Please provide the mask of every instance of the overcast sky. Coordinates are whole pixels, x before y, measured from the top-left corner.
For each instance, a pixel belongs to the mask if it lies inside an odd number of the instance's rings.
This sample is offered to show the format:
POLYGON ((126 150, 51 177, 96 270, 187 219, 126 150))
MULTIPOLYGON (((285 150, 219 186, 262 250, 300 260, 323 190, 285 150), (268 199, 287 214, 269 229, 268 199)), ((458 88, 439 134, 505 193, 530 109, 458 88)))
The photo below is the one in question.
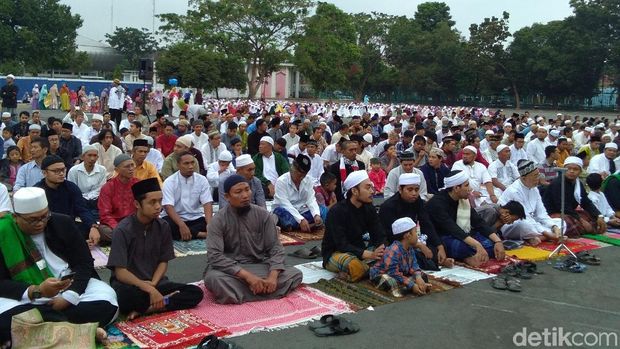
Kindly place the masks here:
MULTIPOLYGON (((184 14, 187 9, 187 0, 108 0, 104 2, 100 0, 61 0, 60 2, 71 6, 73 12, 80 14, 84 21, 82 28, 78 29, 79 34, 95 40, 105 40, 105 33, 112 32, 114 27, 131 27, 152 29, 154 24, 156 30, 160 23, 157 20, 153 21, 153 13, 157 14, 173 12, 184 14)), ((510 13, 510 31, 513 32, 523 27, 536 23, 544 23, 554 20, 560 20, 572 14, 568 0, 443 0, 450 7, 452 17, 456 24, 456 28, 467 37, 470 24, 483 22, 484 18, 494 16, 499 17, 504 10, 510 13)), ((394 15, 405 15, 413 18, 418 4, 426 1, 416 0, 326 0, 351 13, 376 11, 394 15)))

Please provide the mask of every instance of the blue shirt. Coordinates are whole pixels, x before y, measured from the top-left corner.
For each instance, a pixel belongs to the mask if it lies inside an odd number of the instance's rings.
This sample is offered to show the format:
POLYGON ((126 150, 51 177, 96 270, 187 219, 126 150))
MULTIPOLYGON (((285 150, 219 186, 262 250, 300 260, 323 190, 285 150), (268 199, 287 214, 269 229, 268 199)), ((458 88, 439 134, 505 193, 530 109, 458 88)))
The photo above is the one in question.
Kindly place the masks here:
POLYGON ((386 274, 395 279, 401 285, 405 286, 409 289, 413 288, 415 284, 415 277, 422 274, 419 267, 415 255, 414 247, 410 247, 406 250, 400 241, 396 240, 385 250, 382 260, 376 263, 370 270, 370 280, 374 279, 383 274, 386 274))
POLYGON ((15 183, 13 189, 14 192, 23 187, 31 187, 36 185, 40 181, 44 178, 41 167, 33 160, 20 167, 17 173, 15 183))

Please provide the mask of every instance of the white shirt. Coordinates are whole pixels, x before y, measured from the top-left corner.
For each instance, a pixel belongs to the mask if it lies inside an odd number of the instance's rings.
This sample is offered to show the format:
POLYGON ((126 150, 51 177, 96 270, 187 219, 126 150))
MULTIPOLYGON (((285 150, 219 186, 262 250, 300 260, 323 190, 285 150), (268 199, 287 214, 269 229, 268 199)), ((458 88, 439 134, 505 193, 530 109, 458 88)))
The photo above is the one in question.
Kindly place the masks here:
POLYGON ((74 122, 72 123, 73 127, 73 135, 81 141, 83 147, 90 143, 90 129, 83 121, 81 125, 77 125, 77 124, 78 123, 74 122))
POLYGON ((200 148, 202 153, 203 159, 205 163, 205 165, 209 165, 213 163, 217 163, 219 158, 220 153, 226 150, 227 150, 225 144, 221 142, 220 143, 217 148, 213 148, 210 143, 207 142, 207 143, 203 145, 204 146, 200 148))
POLYGON ((328 162, 328 165, 331 165, 339 161, 341 155, 336 150, 336 145, 334 144, 330 144, 324 149, 322 155, 321 153, 321 157, 323 160, 328 162))
MULTIPOLYGON (((386 184, 384 190, 384 197, 386 200, 397 192, 398 192, 398 188, 399 178, 401 174, 405 173, 402 168, 402 166, 398 166, 389 172, 386 180, 386 184)), ((427 200, 428 191, 427 190, 427 184, 423 172, 417 168, 414 167, 412 173, 415 173, 419 175, 421 179, 419 194, 423 200, 427 200)))
POLYGON ((609 204, 604 194, 600 192, 596 192, 591 190, 588 195, 588 197, 604 217, 606 222, 611 218, 615 217, 615 212, 609 204))
POLYGON ((91 139, 95 136, 97 136, 100 132, 101 130, 98 131, 94 129, 91 126, 89 129, 89 136, 88 134, 89 139, 89 143, 90 143, 90 139, 91 139))
POLYGON ((490 147, 489 142, 486 138, 485 138, 481 140, 479 148, 482 154, 483 153, 490 147))
POLYGON ((275 186, 274 207, 280 207, 284 209, 292 215, 298 223, 305 218, 301 214, 310 210, 312 216, 320 215, 320 210, 316 200, 315 193, 313 187, 313 180, 308 176, 304 177, 298 189, 291 178, 290 172, 284 174, 277 179, 275 186))
POLYGON ((320 178, 321 176, 324 172, 323 160, 319 155, 315 154, 314 157, 310 157, 311 163, 311 168, 307 175, 307 176, 312 178, 314 187, 315 186, 319 186, 320 184, 320 178))
POLYGON ((98 156, 97 164, 102 165, 106 170, 107 178, 111 178, 114 174, 115 171, 114 160, 117 156, 123 154, 122 150, 112 144, 106 151, 102 144, 98 143, 92 144, 97 148, 99 157, 98 156))
POLYGON ((518 169, 515 164, 508 160, 505 164, 498 159, 490 163, 488 170, 489 174, 493 180, 493 178, 497 178, 503 185, 507 187, 519 178, 519 174, 518 169))
POLYGON ((272 184, 276 182, 279 176, 278 175, 275 163, 275 155, 272 153, 270 157, 268 157, 262 156, 263 162, 263 176, 272 183, 272 184))
POLYGON ((207 172, 206 177, 210 186, 213 188, 218 188, 220 180, 220 178, 226 178, 232 174, 236 173, 235 169, 231 161, 228 167, 220 175, 219 170, 219 161, 217 161, 212 163, 207 166, 207 172))
POLYGON ((364 149, 361 154, 357 154, 356 156, 356 160, 364 163, 366 169, 370 169, 370 160, 373 156, 372 155, 368 150, 364 149))
POLYGON ((12 212, 11 202, 9 196, 8 190, 6 186, 4 184, 0 183, 0 212, 12 212))
POLYGON ((282 137, 286 142, 286 147, 287 151, 293 146, 299 143, 300 137, 296 134, 293 136, 290 135, 290 133, 288 133, 282 137))
POLYGON ((154 148, 150 148, 149 152, 148 152, 145 160, 146 160, 153 164, 156 168, 158 172, 161 172, 162 166, 163 168, 164 159, 163 154, 158 149, 154 148))
POLYGON ((501 195, 498 202, 500 205, 504 205, 510 201, 517 201, 523 206, 526 216, 525 220, 536 232, 541 233, 545 231, 550 231, 551 229, 557 223, 548 214, 537 187, 532 188, 528 188, 522 183, 521 179, 518 179, 509 186, 501 195))
MULTIPOLYGON (((179 170, 165 180, 163 186, 163 196, 162 205, 168 205, 172 206, 175 212, 185 221, 189 221, 204 217, 204 205, 212 202, 211 188, 206 177, 194 172, 191 176, 187 178, 181 175, 179 170)), ((165 209, 161 212, 161 217, 168 216, 165 209)))
MULTIPOLYGON (((592 156, 590 160, 587 170, 588 174, 595 173, 603 174, 604 173, 608 175, 610 174, 610 170, 609 159, 603 153, 592 156)), ((615 169, 618 171, 618 168, 615 169)))
POLYGON ((130 127, 130 121, 127 119, 122 119, 120 123, 119 130, 119 131, 124 128, 126 128, 128 131, 130 127))
POLYGON ((517 150, 515 146, 514 145, 510 145, 511 156, 510 161, 514 163, 513 164, 517 165, 518 161, 521 159, 528 159, 528 156, 526 152, 523 148, 517 150))
POLYGON ((201 131, 200 136, 197 136, 195 132, 191 133, 193 140, 193 146, 197 149, 202 149, 202 147, 206 144, 208 144, 208 135, 202 132, 201 131))
POLYGON ((86 170, 83 162, 78 165, 71 167, 67 175, 67 179, 77 185, 82 193, 84 199, 89 200, 97 199, 101 189, 106 182, 107 178, 107 171, 105 167, 96 163, 95 162, 93 170, 89 173, 86 170))
POLYGON ((292 162, 292 159, 296 158, 299 154, 302 154, 307 155, 307 150, 305 150, 301 151, 301 150, 299 147, 299 143, 297 143, 290 148, 287 153, 288 153, 289 157, 289 161, 292 162))
POLYGON ((461 170, 467 173, 469 179, 469 184, 473 191, 478 191, 484 194, 482 195, 488 194, 484 185, 492 180, 486 168, 480 163, 475 161, 471 164, 468 165, 464 164, 463 160, 458 160, 452 165, 452 170, 461 170))
POLYGON ((496 150, 493 149, 489 146, 482 154, 483 157, 489 164, 498 159, 498 155, 496 150))
POLYGON ((123 106, 125 98, 124 88, 120 88, 120 90, 117 86, 113 86, 110 90, 108 101, 108 107, 111 109, 123 109, 123 106))
POLYGON ((536 165, 540 165, 545 161, 546 157, 545 153, 545 149, 549 144, 545 141, 540 141, 539 139, 535 139, 528 143, 527 148, 527 155, 529 160, 533 161, 536 165))

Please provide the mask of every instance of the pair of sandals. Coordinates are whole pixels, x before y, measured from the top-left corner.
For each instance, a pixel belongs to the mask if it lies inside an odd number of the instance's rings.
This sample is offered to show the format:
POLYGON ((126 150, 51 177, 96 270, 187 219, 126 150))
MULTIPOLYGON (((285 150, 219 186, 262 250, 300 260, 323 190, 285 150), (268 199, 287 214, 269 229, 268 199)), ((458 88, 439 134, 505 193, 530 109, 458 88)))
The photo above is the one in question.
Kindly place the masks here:
MULTIPOLYGON (((584 264, 597 266, 601 264, 601 259, 595 255, 594 254, 590 254, 589 251, 582 251, 576 254, 577 260, 579 262, 584 264)), ((570 257, 573 258, 575 257, 570 257)))
POLYGON ((320 318, 320 320, 309 325, 309 328, 316 336, 321 337, 347 335, 359 332, 360 328, 359 326, 350 320, 334 315, 325 315, 320 318))
POLYGON ((320 247, 319 246, 315 246, 310 249, 304 247, 297 250, 292 253, 289 253, 289 257, 290 256, 303 259, 315 259, 323 254, 320 253, 322 252, 320 247))
POLYGON ((513 292, 521 292, 522 288, 520 280, 514 277, 510 276, 506 274, 501 274, 491 280, 491 284, 493 288, 500 290, 507 290, 513 292))
POLYGON ((519 261, 510 264, 503 268, 500 273, 501 274, 515 278, 522 279, 532 279, 534 275, 542 274, 542 272, 538 271, 535 263, 528 261, 519 261))
POLYGON ((204 338, 203 338, 196 348, 199 349, 244 349, 238 345, 233 342, 230 342, 220 339, 215 335, 210 335, 204 338))

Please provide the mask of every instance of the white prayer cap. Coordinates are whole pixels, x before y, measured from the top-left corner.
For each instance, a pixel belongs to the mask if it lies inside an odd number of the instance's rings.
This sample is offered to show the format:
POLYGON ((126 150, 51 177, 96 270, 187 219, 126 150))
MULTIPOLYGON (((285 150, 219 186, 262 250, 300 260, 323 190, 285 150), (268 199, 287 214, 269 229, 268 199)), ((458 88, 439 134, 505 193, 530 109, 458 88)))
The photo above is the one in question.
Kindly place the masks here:
POLYGON ((406 233, 410 231, 414 228, 416 227, 416 225, 414 221, 409 217, 403 217, 405 218, 400 218, 395 221, 392 225, 392 231, 393 235, 398 235, 406 233))
POLYGON ((568 126, 572 125, 572 121, 570 120, 565 120, 564 123, 564 125, 568 126))
POLYGON ((613 142, 609 142, 611 143, 606 143, 605 145, 605 149, 609 148, 614 149, 616 149, 617 151, 618 147, 617 144, 613 142))
POLYGON ((225 150, 220 153, 218 159, 220 161, 231 162, 232 160, 232 154, 228 151, 225 150))
POLYGON ((552 130, 548 133, 553 137, 557 137, 556 138, 560 136, 560 131, 556 129, 552 130))
POLYGON ((269 136, 263 136, 260 140, 260 142, 266 142, 272 145, 273 147, 274 143, 274 139, 269 136))
POLYGON ((246 125, 247 127, 247 122, 245 121, 241 121, 237 124, 240 126, 242 125, 246 125))
POLYGON ((11 113, 7 112, 3 112, 2 114, 2 118, 9 118, 11 117, 11 113))
POLYGON ((352 188, 358 185, 362 182, 367 179, 369 179, 368 173, 364 170, 359 170, 353 172, 349 174, 343 184, 345 192, 349 191, 352 188))
POLYGON ((13 202, 14 212, 20 214, 28 214, 40 211, 48 207, 48 203, 46 197, 45 191, 41 188, 37 187, 25 187, 18 190, 13 196, 13 202))
POLYGON ((564 115, 561 113, 557 113, 556 116, 559 116, 557 117, 564 115))
POLYGON ((469 180, 469 177, 465 171, 459 171, 459 172, 451 176, 447 177, 444 178, 444 184, 445 184, 443 189, 446 189, 461 185, 469 180))
POLYGON ((591 127, 586 127, 585 130, 587 132, 592 132, 593 130, 593 128, 591 127))
POLYGON ((148 146, 152 146, 154 145, 154 141, 152 137, 150 136, 145 136, 144 139, 146 139, 148 144, 150 145, 148 146))
POLYGON ((469 145, 465 147, 464 146, 463 151, 468 150, 474 153, 475 154, 477 154, 477 149, 473 146, 469 145))
POLYGON ((372 143, 373 141, 373 136, 370 134, 365 134, 363 137, 364 141, 368 143, 372 143))
POLYGON ((404 173, 400 175, 399 180, 399 186, 408 185, 420 185, 421 181, 421 177, 416 173, 404 173))
POLYGON ((93 113, 92 120, 96 120, 103 121, 103 116, 100 114, 95 113, 94 115, 93 113))
POLYGON ((570 156, 566 158, 564 162, 564 167, 565 167, 570 164, 578 165, 581 168, 583 168, 583 161, 578 157, 574 156, 570 156))
POLYGON ((190 135, 186 135, 179 137, 175 142, 175 143, 186 146, 186 147, 191 148, 192 146, 192 136, 190 135))
POLYGON ((544 120, 543 117, 540 116, 536 118, 536 121, 539 122, 544 120))
POLYGON ((39 131, 41 130, 41 126, 37 124, 30 124, 28 130, 30 131, 35 130, 39 130, 39 131))
POLYGON ((620 127, 620 123, 614 123, 616 124, 612 126, 619 127, 620 127))
POLYGON ((5 77, 8 79, 10 78, 11 79, 15 79, 15 76, 13 74, 9 74, 5 77))
POLYGON ((487 130, 486 132, 485 130, 485 135, 493 135, 495 134, 493 130, 487 130))
POLYGON ((496 148, 496 152, 499 153, 504 150, 510 147, 504 144, 502 144, 500 145, 496 148))
POLYGON ((504 128, 506 126, 511 126, 512 128, 512 123, 511 123, 508 121, 507 121, 503 124, 504 128))
POLYGON ((253 161, 250 155, 248 154, 244 154, 239 156, 236 158, 236 168, 239 168, 253 163, 253 161))
POLYGON ((83 155, 90 151, 93 151, 98 152, 98 149, 93 145, 92 145, 89 144, 82 147, 82 152, 81 154, 83 155))
POLYGON ((393 116, 389 118, 389 122, 395 121, 395 116, 394 118, 393 116))
POLYGON ((596 125, 596 128, 603 128, 604 130, 605 126, 603 123, 600 123, 596 125))

